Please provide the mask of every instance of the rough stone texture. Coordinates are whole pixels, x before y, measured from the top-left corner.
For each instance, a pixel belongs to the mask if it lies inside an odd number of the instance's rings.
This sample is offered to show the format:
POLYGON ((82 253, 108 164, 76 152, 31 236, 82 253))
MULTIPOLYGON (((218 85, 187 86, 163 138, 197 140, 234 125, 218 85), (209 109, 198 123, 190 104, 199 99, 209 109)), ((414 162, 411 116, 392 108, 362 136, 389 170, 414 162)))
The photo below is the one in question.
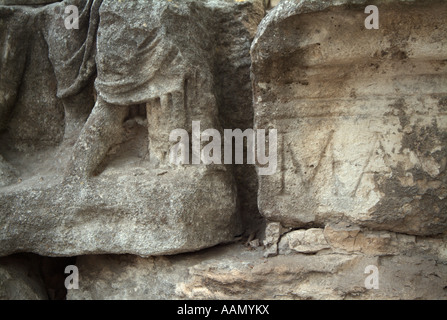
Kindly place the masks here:
POLYGON ((286 231, 286 229, 282 227, 280 223, 276 222, 270 222, 266 224, 264 232, 264 233, 260 235, 265 239, 262 241, 264 246, 266 250, 264 254, 265 257, 271 256, 275 256, 277 254, 278 250, 278 243, 282 234, 286 231))
POLYGON ((17 180, 17 172, 9 163, 5 161, 3 157, 0 154, 0 187, 11 184, 12 183, 17 180))
POLYGON ((439 261, 435 256, 406 256, 402 255, 377 257, 360 254, 347 255, 340 253, 279 255, 271 258, 263 258, 263 249, 249 250, 238 244, 208 249, 198 253, 166 257, 141 258, 133 256, 112 256, 108 255, 79 257, 77 263, 82 279, 79 290, 69 290, 67 299, 243 299, 425 299, 446 299, 447 294, 444 288, 447 283, 447 266, 439 261), (364 283, 367 276, 364 272, 367 265, 376 265, 379 270, 379 289, 366 289, 364 283))
POLYGON ((0 110, 11 111, 12 116, 2 115, 0 120, 7 122, 7 131, 2 135, 0 173, 2 187, 0 194, 1 255, 25 251, 51 256, 67 256, 91 253, 130 253, 142 255, 171 254, 197 250, 232 240, 249 227, 247 221, 258 218, 255 197, 256 181, 253 166, 237 174, 231 167, 195 166, 172 167, 168 165, 169 134, 172 129, 183 128, 191 133, 191 120, 201 120, 201 130, 211 128, 222 129, 220 121, 233 127, 249 127, 252 121, 249 47, 263 13, 262 1, 133 1, 68 0, 37 7, 0 7, 5 14, 0 22, 8 26, 2 37, 2 47, 30 53, 26 58, 15 54, 1 63, 15 72, 2 73, 2 85, 17 77, 17 84, 7 92, 18 96, 17 101, 9 98, 3 101, 0 110), (68 30, 63 27, 63 8, 70 4, 78 5, 80 14, 79 29, 68 30), (97 100, 93 108, 92 77, 96 71, 97 100), (237 91, 227 90, 228 79, 224 77, 235 76, 237 91), (239 102, 243 106, 236 117, 224 109, 240 107, 239 102), (32 42, 22 42, 20 33, 14 33, 16 27, 32 42), (239 207, 249 212, 241 223, 239 207), (242 187, 236 189, 235 174, 242 187), (20 28, 21 19, 29 23, 20 28), (223 66, 226 60, 232 64, 223 66))
MULTIPOLYGON (((219 22, 219 36, 215 41, 216 60, 215 67, 218 86, 217 94, 219 113, 222 127, 226 129, 239 129, 244 130, 253 127, 252 87, 250 80, 250 69, 251 65, 250 50, 250 45, 256 33, 257 26, 265 14, 261 1, 236 1, 231 5, 224 6, 214 13, 214 19, 219 22)), ((253 165, 244 164, 233 166, 234 174, 237 185, 242 222, 247 228, 247 234, 256 232, 262 222, 262 217, 259 213, 256 196, 258 187, 256 171, 253 165)))
POLYGON ((447 55, 447 9, 445 1, 384 2, 379 5, 380 26, 378 30, 367 30, 364 26, 366 1, 337 2, 327 1, 282 1, 262 20, 251 49, 254 94, 255 126, 261 128, 276 128, 278 132, 278 170, 273 176, 259 176, 259 209, 267 219, 281 222, 284 226, 299 227, 319 226, 344 221, 376 229, 419 235, 432 235, 444 232, 447 226, 447 188, 446 171, 447 121, 445 104, 447 91, 446 61, 447 55))
POLYGON ((43 183, 39 188, 30 181, 22 181, 20 191, 14 186, 6 187, 0 202, 1 211, 0 224, 3 228, 0 238, 0 246, 2 255, 18 252, 32 252, 49 256, 69 256, 92 253, 131 253, 141 255, 164 254, 192 251, 224 242, 230 241, 241 232, 236 209, 236 196, 231 177, 225 171, 202 174, 191 168, 177 173, 162 171, 157 174, 149 169, 128 167, 126 176, 121 173, 122 167, 109 169, 92 182, 82 182, 78 185, 48 184, 46 180, 34 179, 43 183), (114 192, 108 191, 112 184, 114 192))
POLYGON ((13 257, 6 257, 0 258, 0 300, 46 300, 48 297, 44 284, 38 270, 39 260, 37 257, 23 256, 15 256, 13 257))
POLYGON ((280 253, 287 254, 293 251, 304 253, 314 253, 331 247, 330 246, 325 238, 325 237, 322 229, 314 228, 303 230, 298 230, 287 233, 286 235, 282 237, 278 247, 280 253))
POLYGON ((80 289, 68 291, 68 299, 447 299, 447 182, 446 177, 447 113, 447 12, 446 1, 379 1, 379 30, 364 29, 366 1, 260 0, 64 0, 0 0, 0 256, 32 251, 46 257, 25 253, 0 258, 0 299, 65 299, 64 266, 75 263, 80 273, 80 289), (168 161, 170 130, 181 128, 192 134, 191 121, 201 120, 201 129, 278 129, 278 170, 274 175, 257 177, 254 165, 173 166, 168 161), (64 8, 71 3, 80 9, 79 29, 67 30, 64 26, 64 8), (379 289, 366 288, 367 267, 378 267, 379 289))
MULTIPOLYGON (((21 79, 21 83, 18 92, 17 100, 9 118, 8 129, 7 134, 9 139, 14 145, 15 149, 24 151, 45 148, 51 146, 57 146, 62 140, 64 133, 64 109, 62 103, 56 96, 56 89, 57 85, 52 66, 48 57, 48 48, 43 36, 41 33, 32 33, 33 28, 29 27, 27 31, 29 34, 27 41, 28 48, 21 51, 21 56, 27 57, 25 68, 21 79)), ((20 74, 18 70, 12 70, 16 74, 20 74)), ((17 161, 14 158, 11 162, 17 161)), ((14 66, 13 62, 10 66, 14 66)))
POLYGON ((15 8, 0 6, 0 39, 2 48, 8 48, 7 54, 3 53, 0 57, 0 65, 1 69, 0 78, 0 130, 4 130, 8 122, 9 117, 17 98, 17 92, 20 84, 23 71, 25 67, 28 46, 26 45, 29 38, 28 28, 33 22, 33 18, 29 11, 19 8, 15 8))
POLYGON ((324 230, 324 238, 332 247, 336 252, 361 252, 366 254, 375 255, 410 254, 416 249, 431 254, 438 256, 440 260, 445 261, 447 257, 447 251, 446 234, 435 237, 418 237, 413 235, 409 235, 382 231, 376 231, 362 230, 358 226, 346 225, 340 222, 339 224, 326 226, 324 230))

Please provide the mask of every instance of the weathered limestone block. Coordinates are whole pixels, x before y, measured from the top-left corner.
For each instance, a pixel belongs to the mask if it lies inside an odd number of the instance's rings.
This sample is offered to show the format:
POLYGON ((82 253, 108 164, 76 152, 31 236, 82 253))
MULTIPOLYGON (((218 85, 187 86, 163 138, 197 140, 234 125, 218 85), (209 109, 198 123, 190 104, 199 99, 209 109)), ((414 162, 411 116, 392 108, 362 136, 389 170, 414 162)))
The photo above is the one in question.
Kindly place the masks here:
POLYGON ((330 224, 325 227, 324 232, 324 238, 334 252, 359 252, 372 255, 394 255, 411 253, 416 250, 425 254, 430 254, 435 255, 437 260, 447 264, 447 257, 446 234, 433 237, 425 237, 395 233, 384 231, 374 231, 362 230, 357 226, 340 223, 338 224, 330 224))
POLYGON ((285 234, 281 239, 278 245, 278 249, 280 254, 288 254, 292 252, 311 253, 315 253, 322 250, 331 248, 331 247, 326 240, 322 229, 316 228, 309 228, 311 229, 291 231, 285 234))
POLYGON ((69 256, 94 253, 129 253, 143 255, 171 254, 197 250, 231 240, 241 232, 237 212, 235 191, 232 177, 226 172, 210 172, 201 175, 193 168, 187 168, 182 172, 162 172, 161 176, 148 169, 127 167, 125 175, 119 167, 105 171, 92 181, 81 182, 77 185, 66 185, 42 181, 40 186, 24 181, 19 189, 15 185, 2 188, 0 224, 2 231, 0 235, 0 255, 6 255, 16 252, 31 252, 49 256, 69 256))
POLYGON ((345 221, 375 229, 419 235, 430 235, 445 232, 447 225, 447 108, 447 64, 447 4, 443 1, 391 1, 379 4, 380 28, 368 30, 364 27, 366 1, 283 1, 270 11, 261 23, 251 49, 255 116, 255 125, 260 128, 276 128, 278 132, 278 171, 270 176, 260 176, 258 202, 262 214, 270 220, 280 222, 285 226, 298 227, 321 226, 331 222, 345 221))
MULTIPOLYGON (((24 57, 28 56, 25 68, 22 75, 19 68, 12 71, 16 74, 20 76, 21 82, 17 89, 18 96, 14 106, 13 106, 7 127, 8 138, 13 142, 14 148, 19 150, 36 149, 40 149, 52 146, 57 146, 62 140, 64 133, 64 108, 61 100, 56 98, 56 91, 57 83, 54 74, 53 68, 48 57, 48 46, 40 32, 35 32, 37 27, 30 26, 27 31, 28 37, 26 44, 28 48, 23 50, 21 54, 24 57)), ((11 66, 16 65, 11 62, 11 66)))
POLYGON ((176 256, 143 258, 132 256, 118 256, 104 255, 82 256, 77 259, 80 275, 79 290, 68 290, 67 299, 73 300, 78 299, 418 299, 445 299, 447 294, 444 288, 447 284, 447 265, 436 263, 432 256, 385 256, 380 258, 361 254, 310 254, 280 255, 267 259, 263 257, 263 249, 249 250, 239 244, 234 244, 176 256), (379 274, 379 289, 369 289, 365 288, 365 268, 370 265, 377 266, 379 274))
MULTIPOLYGON (((236 64, 226 69, 226 74, 237 74, 245 85, 240 91, 249 98, 249 52, 250 42, 263 11, 260 0, 239 2, 227 1, 131 1, 67 0, 62 2, 36 7, 3 6, 0 10, 22 10, 34 18, 28 30, 36 30, 37 55, 26 62, 33 65, 43 60, 42 69, 47 70, 50 62, 55 75, 40 83, 51 85, 48 91, 57 102, 49 101, 49 114, 43 111, 37 115, 53 121, 38 121, 28 129, 19 127, 31 107, 28 98, 19 107, 2 138, 0 152, 5 175, 17 169, 17 177, 7 178, 0 190, 0 255, 26 251, 52 256, 68 256, 92 253, 130 253, 145 256, 193 251, 231 241, 244 230, 239 218, 237 192, 231 168, 198 166, 170 167, 166 156, 172 144, 168 139, 170 131, 176 127, 190 131, 191 121, 200 119, 202 129, 213 128, 220 130, 219 108, 224 109, 223 103, 230 93, 221 91, 223 84, 215 66, 223 62, 214 49, 225 44, 213 41, 224 32, 224 22, 237 31, 234 36, 243 35, 238 41, 231 39, 234 56, 228 57, 232 61, 244 56, 238 72, 236 64), (52 142, 64 139, 57 147, 51 144, 45 150, 19 149, 14 138, 39 138, 42 129, 52 142), (69 4, 77 4, 81 13, 79 30, 66 30, 63 25, 63 8, 69 4), (94 79, 97 92, 95 105, 86 122, 86 112, 92 108, 93 96, 90 87, 94 79), (215 19, 220 11, 225 13, 226 20, 215 19), (136 118, 131 110, 138 110, 136 118)), ((16 84, 32 92, 27 97, 33 97, 37 93, 30 87, 39 76, 31 71, 28 82, 16 84)), ((242 122, 246 125, 251 113, 244 110, 242 122)), ((27 114, 35 114, 36 107, 27 114)))
POLYGON ((362 232, 360 228, 354 226, 344 227, 339 225, 335 226, 327 225, 324 230, 324 234, 327 240, 334 248, 341 249, 351 252, 357 251, 372 254, 391 254, 404 251, 408 245, 414 245, 416 240, 415 236, 404 235, 397 240, 396 234, 392 234, 384 231, 370 232, 362 232), (399 240, 399 246, 396 245, 399 240))
POLYGON ((263 236, 264 237, 263 244, 265 248, 264 256, 267 257, 276 255, 278 252, 278 243, 280 239, 282 234, 287 231, 287 228, 283 228, 280 223, 276 222, 270 222, 266 224, 265 229, 263 236))
POLYGON ((4 50, 0 58, 0 65, 1 69, 0 76, 0 131, 6 128, 7 122, 17 98, 18 88, 21 82, 22 74, 25 66, 29 36, 29 29, 33 22, 33 18, 29 11, 19 8, 13 8, 4 6, 0 6, 0 44, 4 50))

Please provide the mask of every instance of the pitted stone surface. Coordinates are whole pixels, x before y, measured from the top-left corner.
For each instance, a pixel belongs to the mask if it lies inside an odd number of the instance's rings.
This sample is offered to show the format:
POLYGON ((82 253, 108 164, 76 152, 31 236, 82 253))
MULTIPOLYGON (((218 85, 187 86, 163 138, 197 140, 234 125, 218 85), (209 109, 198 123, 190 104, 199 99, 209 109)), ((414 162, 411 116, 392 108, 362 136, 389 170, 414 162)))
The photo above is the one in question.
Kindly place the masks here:
POLYGON ((251 50, 253 65, 255 123, 258 128, 272 127, 278 129, 278 171, 272 176, 260 176, 258 201, 261 212, 269 220, 281 222, 285 226, 297 227, 326 224, 330 222, 346 221, 377 229, 424 235, 443 233, 447 226, 447 205, 446 154, 447 128, 445 102, 447 93, 446 58, 447 11, 445 2, 431 1, 412 3, 394 1, 380 4, 380 26, 378 30, 369 30, 364 27, 364 1, 354 1, 348 6, 344 2, 320 1, 283 1, 262 20, 251 50))

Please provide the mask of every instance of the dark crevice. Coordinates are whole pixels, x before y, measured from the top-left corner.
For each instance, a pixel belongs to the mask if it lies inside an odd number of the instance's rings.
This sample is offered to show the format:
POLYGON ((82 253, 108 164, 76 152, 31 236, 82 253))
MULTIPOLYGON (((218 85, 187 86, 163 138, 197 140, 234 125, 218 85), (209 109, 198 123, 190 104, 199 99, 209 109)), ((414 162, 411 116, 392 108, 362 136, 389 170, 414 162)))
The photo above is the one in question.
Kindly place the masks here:
POLYGON ((4 257, 0 257, 0 269, 4 269, 12 275, 12 281, 19 281, 14 284, 9 283, 11 296, 8 298, 19 298, 14 294, 18 294, 17 289, 23 294, 23 290, 33 292, 31 296, 27 295, 28 299, 32 297, 34 298, 54 300, 65 300, 67 295, 67 290, 65 286, 65 280, 72 272, 65 274, 65 268, 70 265, 76 265, 76 257, 47 257, 32 253, 17 253, 4 257), (23 280, 27 288, 26 290, 16 284, 23 280))
POLYGON ((49 298, 51 300, 65 300, 67 295, 67 290, 65 286, 65 279, 70 274, 65 274, 65 268, 69 265, 76 265, 76 257, 40 257, 39 271, 49 298))

